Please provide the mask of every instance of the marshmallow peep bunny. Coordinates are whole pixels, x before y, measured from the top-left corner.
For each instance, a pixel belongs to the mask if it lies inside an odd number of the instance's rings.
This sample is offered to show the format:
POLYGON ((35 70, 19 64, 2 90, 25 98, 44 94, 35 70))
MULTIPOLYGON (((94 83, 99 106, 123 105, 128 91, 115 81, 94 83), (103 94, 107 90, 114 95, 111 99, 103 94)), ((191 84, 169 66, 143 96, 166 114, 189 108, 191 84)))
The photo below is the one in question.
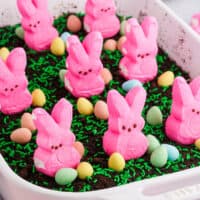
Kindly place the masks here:
POLYGON ((104 38, 108 38, 113 36, 117 34, 119 32, 120 26, 120 22, 116 15, 116 7, 114 1, 115 0, 87 0, 85 10, 86 15, 84 18, 84 26, 86 31, 88 32, 97 31, 101 32, 104 38))
POLYGON ((191 82, 189 86, 185 79, 181 77, 177 77, 174 82, 173 86, 172 95, 172 100, 173 100, 172 104, 171 113, 166 122, 166 126, 165 127, 166 131, 166 135, 172 140, 184 145, 192 144, 196 141, 195 140, 200 138, 200 77, 198 77, 191 82))
POLYGON ((141 157, 146 151, 148 147, 148 142, 146 136, 142 132, 145 122, 141 115, 142 109, 143 109, 146 97, 146 92, 143 87, 135 87, 127 94, 125 98, 119 94, 116 90, 110 90, 107 97, 107 101, 109 113, 108 129, 105 133, 103 139, 103 147, 106 153, 110 155, 115 152, 119 153, 123 156, 125 160, 135 159, 141 157))
POLYGON ((140 26, 135 18, 132 18, 127 21, 126 30, 126 40, 122 48, 122 52, 124 56, 121 60, 119 66, 121 75, 128 79, 137 79, 143 82, 147 82, 153 79, 157 74, 158 68, 156 60, 156 55, 158 51, 157 42, 158 25, 155 18, 150 16, 145 18, 140 26))
POLYGON ((192 18, 191 22, 191 26, 199 35, 200 33, 200 13, 193 15, 192 18))
POLYGON ((67 71, 65 75, 65 85, 66 89, 70 91, 75 97, 88 97, 99 94, 104 90, 105 84, 101 76, 101 70, 103 69, 103 65, 100 59, 101 52, 102 50, 103 40, 102 36, 100 32, 92 32, 87 35, 82 44, 81 43, 77 36, 70 36, 67 41, 67 49, 69 54, 67 58, 66 63, 67 71))
POLYGON ((80 162, 81 156, 78 151, 74 147, 75 140, 75 136, 70 130, 72 119, 72 105, 68 101, 63 98, 55 105, 50 116, 45 110, 41 108, 37 108, 33 110, 33 117, 34 123, 38 131, 37 135, 37 139, 36 141, 38 146, 34 153, 34 162, 37 170, 49 176, 54 176, 57 171, 62 168, 75 168, 80 162))
POLYGON ((16 49, 12 50, 7 59, 4 63, 4 61, 0 59, 0 111, 4 113, 5 114, 13 114, 21 112, 30 106, 32 102, 32 97, 30 93, 27 88, 28 84, 28 81, 25 74, 26 62, 26 54, 23 48, 14 48, 16 49))
POLYGON ((58 32, 57 31, 53 26, 53 18, 48 11, 48 4, 47 6, 48 1, 46 0, 17 0, 17 2, 18 8, 22 16, 22 26, 25 32, 25 36, 24 38, 27 45, 31 48, 37 51, 49 50, 52 40, 58 36, 58 32))

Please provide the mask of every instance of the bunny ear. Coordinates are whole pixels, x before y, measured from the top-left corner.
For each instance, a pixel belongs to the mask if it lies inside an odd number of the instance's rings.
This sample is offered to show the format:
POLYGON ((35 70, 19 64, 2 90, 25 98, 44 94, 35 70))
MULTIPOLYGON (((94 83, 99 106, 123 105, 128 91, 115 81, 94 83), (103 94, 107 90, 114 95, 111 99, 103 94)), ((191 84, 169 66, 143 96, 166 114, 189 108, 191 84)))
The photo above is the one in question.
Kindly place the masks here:
POLYGON ((4 79, 3 80, 7 77, 8 77, 8 75, 10 72, 7 67, 3 60, 0 58, 0 79, 4 79))
POLYGON ((137 20, 138 19, 132 18, 128 20, 126 26, 126 32, 127 38, 130 38, 132 42, 133 43, 137 46, 141 43, 143 43, 144 38, 145 38, 143 30, 137 20))
POLYGON ((45 9, 46 10, 48 6, 48 1, 46 0, 32 0, 33 3, 35 7, 41 9, 45 9))
POLYGON ((181 77, 177 77, 174 82, 172 92, 172 96, 174 103, 180 107, 181 108, 183 106, 187 105, 191 105, 194 99, 190 86, 188 85, 185 79, 181 77))
POLYGON ((67 43, 67 48, 69 55, 73 58, 78 62, 81 64, 86 62, 88 60, 88 56, 85 50, 78 37, 73 35, 69 37, 68 36, 67 43))
POLYGON ((116 118, 125 116, 129 111, 130 110, 128 105, 124 97, 119 94, 118 91, 114 90, 112 90, 108 92, 107 100, 109 115, 113 117, 117 117, 116 118))
POLYGON ((9 55, 6 61, 6 63, 9 69, 12 73, 17 75, 24 74, 25 72, 26 65, 27 63, 26 54, 23 48, 15 48, 9 55))
POLYGON ((38 131, 39 131, 50 136, 54 134, 56 135, 58 130, 58 128, 54 120, 44 109, 40 108, 37 108, 33 110, 32 114, 34 123, 38 131))
MULTIPOLYGON (((31 0, 17 0, 17 5, 20 12, 22 16, 26 17, 30 17, 34 14, 36 10, 31 0)), ((44 0, 40 0, 42 1, 44 0)))
POLYGON ((190 88, 191 88, 193 94, 197 100, 200 100, 200 76, 199 76, 193 80, 190 84, 190 88))
POLYGON ((96 31, 89 33, 85 38, 83 42, 83 45, 85 49, 89 56, 96 57, 94 58, 99 58, 101 54, 103 45, 103 38, 101 33, 99 32, 94 32, 96 31))
POLYGON ((146 92, 144 88, 139 86, 137 87, 135 87, 129 91, 125 98, 131 108, 131 110, 135 113, 137 114, 135 115, 141 115, 141 113, 143 109, 145 103, 146 97, 146 92))
POLYGON ((158 30, 158 23, 155 17, 148 16, 146 17, 145 17, 142 23, 142 25, 141 25, 145 34, 148 39, 157 40, 158 30))
POLYGON ((62 99, 58 101, 58 102, 54 107, 51 114, 54 119, 59 125, 62 128, 66 129, 70 129, 72 120, 72 106, 66 99, 62 98, 62 99))

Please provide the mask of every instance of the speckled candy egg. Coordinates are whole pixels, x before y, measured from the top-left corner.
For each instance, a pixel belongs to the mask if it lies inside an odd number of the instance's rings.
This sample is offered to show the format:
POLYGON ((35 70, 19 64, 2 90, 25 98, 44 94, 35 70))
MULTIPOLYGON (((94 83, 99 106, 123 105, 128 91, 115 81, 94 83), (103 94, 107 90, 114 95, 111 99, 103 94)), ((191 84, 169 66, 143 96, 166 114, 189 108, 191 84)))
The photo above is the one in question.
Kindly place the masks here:
POLYGON ((21 126, 22 128, 26 128, 32 131, 36 130, 36 128, 33 121, 32 116, 30 113, 24 113, 21 118, 21 126))
POLYGON ((58 170, 55 176, 55 180, 58 185, 66 185, 72 183, 77 177, 77 171, 75 169, 71 168, 63 168, 59 170, 58 170))
POLYGON ((29 142, 30 142, 31 138, 32 138, 32 134, 30 130, 26 128, 19 128, 15 130, 11 133, 10 138, 12 141, 20 144, 25 144, 29 142))
POLYGON ((106 102, 105 102, 101 100, 97 101, 97 102, 94 107, 94 113, 95 115, 98 119, 107 120, 109 116, 108 109, 106 102))
POLYGON ((44 106, 46 102, 46 98, 45 95, 41 89, 35 89, 32 93, 32 105, 36 107, 42 107, 44 106))
POLYGON ((57 56, 61 56, 64 55, 65 51, 65 44, 63 40, 59 37, 56 38, 52 41, 50 49, 51 53, 57 56))
POLYGON ((124 171, 123 170, 125 167, 125 160, 121 154, 116 152, 112 154, 109 158, 108 163, 108 167, 118 172, 124 171))
POLYGON ((74 147, 80 154, 82 158, 83 156, 85 151, 84 146, 81 142, 77 141, 74 143, 74 147))
POLYGON ((82 162, 78 165, 77 169, 78 175, 79 178, 83 180, 87 178, 87 177, 91 177, 92 176, 94 171, 93 168, 90 163, 86 162, 82 162))
POLYGON ((67 20, 67 26, 68 30, 74 33, 76 33, 80 31, 82 27, 82 25, 81 21, 78 17, 74 15, 70 15, 67 20))
POLYGON ((117 43, 117 49, 120 51, 122 51, 122 46, 126 40, 126 38, 127 37, 124 36, 120 37, 117 43))
POLYGON ((10 53, 11 52, 7 49, 9 48, 3 47, 1 48, 0 49, 0 58, 4 61, 6 61, 8 56, 10 53))
POLYGON ((171 71, 167 71, 165 72, 158 77, 158 81, 157 81, 159 86, 163 87, 167 87, 172 85, 174 81, 174 79, 175 77, 173 72, 171 71))
POLYGON ((106 40, 106 42, 104 44, 104 50, 106 50, 115 51, 117 48, 117 44, 116 40, 112 39, 110 39, 106 40))
POLYGON ((93 106, 93 104, 87 99, 82 97, 78 99, 77 104, 77 108, 79 113, 83 115, 90 115, 92 114, 94 109, 93 106))
POLYGON ((103 78, 104 82, 106 85, 110 83, 111 80, 113 80, 113 78, 112 74, 109 69, 105 68, 104 67, 101 71, 101 77, 103 78))

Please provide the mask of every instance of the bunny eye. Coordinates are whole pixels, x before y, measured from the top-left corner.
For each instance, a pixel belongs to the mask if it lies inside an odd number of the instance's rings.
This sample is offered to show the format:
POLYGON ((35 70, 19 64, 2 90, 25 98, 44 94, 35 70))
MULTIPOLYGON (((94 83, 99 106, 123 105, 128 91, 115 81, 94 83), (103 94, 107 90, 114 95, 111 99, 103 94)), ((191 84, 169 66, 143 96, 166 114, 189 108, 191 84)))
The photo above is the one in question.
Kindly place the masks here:
POLYGON ((88 72, 92 72, 92 69, 89 69, 88 72))
POLYGON ((6 88, 3 90, 7 92, 8 90, 8 88, 6 88))
POLYGON ((51 149, 54 149, 54 146, 51 146, 51 149))
POLYGON ((80 74, 82 74, 82 71, 77 72, 80 74))
POLYGON ((29 27, 32 27, 32 24, 29 24, 29 27))
POLYGON ((136 128, 137 126, 137 124, 133 124, 133 128, 136 128))
POLYGON ((149 56, 151 54, 147 53, 146 52, 146 56, 149 56))
POLYGON ((122 129, 123 130, 127 129, 126 128, 123 124, 122 129))
POLYGON ((195 109, 192 109, 192 112, 195 112, 195 109))

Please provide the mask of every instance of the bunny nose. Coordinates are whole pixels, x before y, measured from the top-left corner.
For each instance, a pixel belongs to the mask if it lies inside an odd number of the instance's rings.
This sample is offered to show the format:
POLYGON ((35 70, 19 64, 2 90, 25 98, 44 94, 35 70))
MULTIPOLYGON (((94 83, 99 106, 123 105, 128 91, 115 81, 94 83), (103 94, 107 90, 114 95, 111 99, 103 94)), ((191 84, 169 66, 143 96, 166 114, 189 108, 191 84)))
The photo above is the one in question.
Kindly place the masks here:
POLYGON ((87 75, 87 72, 84 72, 84 75, 87 75))
POLYGON ((35 28, 38 26, 34 25, 34 29, 35 28))

